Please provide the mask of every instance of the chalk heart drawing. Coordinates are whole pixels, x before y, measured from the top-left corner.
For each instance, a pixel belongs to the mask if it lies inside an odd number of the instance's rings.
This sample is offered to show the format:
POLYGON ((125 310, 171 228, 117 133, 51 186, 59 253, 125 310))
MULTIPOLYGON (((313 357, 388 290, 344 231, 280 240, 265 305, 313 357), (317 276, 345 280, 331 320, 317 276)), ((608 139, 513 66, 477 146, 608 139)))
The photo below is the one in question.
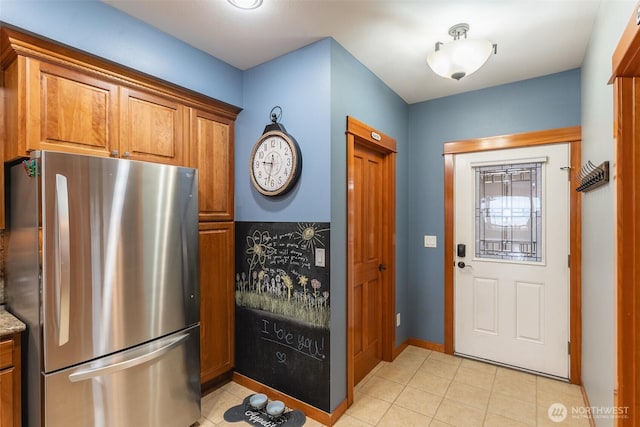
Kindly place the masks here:
POLYGON ((277 359, 279 363, 286 363, 287 356, 286 353, 280 352, 276 352, 275 354, 277 359))

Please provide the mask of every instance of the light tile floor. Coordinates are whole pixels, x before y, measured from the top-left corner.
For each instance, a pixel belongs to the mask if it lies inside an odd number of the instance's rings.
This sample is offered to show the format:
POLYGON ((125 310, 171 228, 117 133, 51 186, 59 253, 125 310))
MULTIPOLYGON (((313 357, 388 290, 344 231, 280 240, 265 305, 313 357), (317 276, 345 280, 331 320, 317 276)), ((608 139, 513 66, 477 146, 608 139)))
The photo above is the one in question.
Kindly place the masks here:
MULTIPOLYGON (((409 346, 392 363, 382 362, 364 379, 355 388, 354 403, 338 421, 335 427, 405 427, 488 426, 492 427, 547 426, 565 426, 586 427, 590 425, 588 419, 571 413, 573 408, 578 411, 586 406, 578 386, 501 367, 409 346), (568 409, 568 415, 563 422, 553 422, 547 412, 553 403, 561 403, 568 409)), ((230 407, 241 403, 253 391, 232 382, 203 397, 201 427, 243 426, 241 423, 228 423, 223 420, 223 414, 230 407)), ((323 425, 308 418, 305 427, 319 427, 323 425)))

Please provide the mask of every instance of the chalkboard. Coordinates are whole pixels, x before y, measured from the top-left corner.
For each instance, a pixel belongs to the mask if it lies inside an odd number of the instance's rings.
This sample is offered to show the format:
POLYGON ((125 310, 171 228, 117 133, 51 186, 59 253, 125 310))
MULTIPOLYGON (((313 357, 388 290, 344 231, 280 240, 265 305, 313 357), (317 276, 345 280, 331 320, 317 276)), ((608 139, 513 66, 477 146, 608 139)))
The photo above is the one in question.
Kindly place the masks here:
POLYGON ((236 362, 235 371, 330 413, 329 402, 330 371, 329 356, 330 286, 329 280, 330 238, 330 223, 271 223, 237 222, 236 227, 236 362))

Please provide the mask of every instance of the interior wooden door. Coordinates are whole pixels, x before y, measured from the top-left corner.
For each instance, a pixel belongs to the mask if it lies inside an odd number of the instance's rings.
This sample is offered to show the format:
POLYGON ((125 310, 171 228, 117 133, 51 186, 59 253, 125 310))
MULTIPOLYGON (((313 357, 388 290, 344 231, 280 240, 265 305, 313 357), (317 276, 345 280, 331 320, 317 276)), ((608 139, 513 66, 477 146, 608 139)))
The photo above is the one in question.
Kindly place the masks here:
POLYGON ((354 246, 353 261, 354 281, 352 290, 354 315, 354 385, 363 379, 382 359, 382 287, 381 274, 386 268, 383 257, 382 246, 383 194, 384 167, 383 169, 384 155, 361 144, 356 143, 354 153, 353 183, 354 191, 353 209, 354 213, 354 246))
POLYGON ((347 404, 351 405, 354 400, 354 386, 381 360, 390 361, 394 358, 395 330, 395 176, 396 140, 351 117, 347 117, 347 322, 347 404))

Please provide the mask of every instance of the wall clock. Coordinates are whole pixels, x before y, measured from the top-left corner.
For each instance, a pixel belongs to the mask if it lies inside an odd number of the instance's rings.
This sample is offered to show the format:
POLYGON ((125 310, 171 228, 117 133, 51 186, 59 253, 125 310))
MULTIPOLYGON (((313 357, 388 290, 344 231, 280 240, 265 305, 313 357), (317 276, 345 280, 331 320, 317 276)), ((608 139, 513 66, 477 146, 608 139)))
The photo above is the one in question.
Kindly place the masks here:
POLYGON ((249 170, 252 184, 260 193, 266 196, 277 196, 285 194, 293 188, 300 177, 302 166, 302 158, 300 149, 294 137, 287 133, 286 129, 279 121, 282 111, 279 107, 275 107, 270 111, 271 123, 266 126, 263 133, 253 147, 250 157, 249 170))

